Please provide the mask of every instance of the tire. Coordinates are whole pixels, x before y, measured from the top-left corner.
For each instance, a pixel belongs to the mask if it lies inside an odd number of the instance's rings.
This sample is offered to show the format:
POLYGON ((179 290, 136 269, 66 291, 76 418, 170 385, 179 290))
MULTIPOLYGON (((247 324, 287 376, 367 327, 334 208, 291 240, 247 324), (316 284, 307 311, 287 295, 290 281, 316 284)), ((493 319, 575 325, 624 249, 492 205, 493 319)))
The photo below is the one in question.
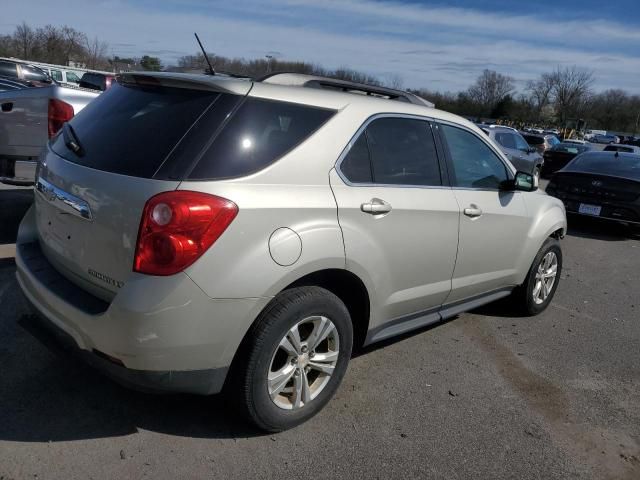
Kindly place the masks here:
POLYGON ((516 307, 520 313, 526 316, 534 316, 539 314, 547 308, 554 296, 559 282, 562 269, 562 253, 559 241, 551 237, 546 239, 533 261, 524 283, 515 290, 512 297, 516 307), (544 297, 545 293, 542 283, 538 284, 538 274, 543 262, 547 258, 552 258, 555 256, 556 271, 553 283, 544 297), (539 284, 540 289, 537 288, 539 284))
POLYGON ((249 333, 239 352, 238 368, 234 369, 234 386, 232 394, 237 400, 240 413, 252 424, 264 431, 276 432, 288 429, 305 422, 319 412, 330 400, 338 388, 346 371, 352 351, 353 329, 349 313, 343 302, 332 293, 322 288, 310 286, 286 290, 274 298, 261 314, 249 333), (322 342, 314 343, 312 337, 317 334, 321 338, 326 331, 330 332, 322 342), (298 332, 298 343, 297 348, 294 330, 298 332), (334 358, 332 365, 329 358, 334 358))

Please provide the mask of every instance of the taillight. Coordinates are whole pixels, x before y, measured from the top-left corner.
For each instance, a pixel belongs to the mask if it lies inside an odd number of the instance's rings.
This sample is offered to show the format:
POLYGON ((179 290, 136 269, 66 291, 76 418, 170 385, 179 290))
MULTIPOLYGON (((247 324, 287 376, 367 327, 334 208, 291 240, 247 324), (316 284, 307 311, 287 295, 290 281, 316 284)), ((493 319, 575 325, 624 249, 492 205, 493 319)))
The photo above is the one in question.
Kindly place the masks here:
POLYGON ((61 129, 64 123, 72 119, 74 115, 74 110, 71 105, 63 101, 56 99, 49 99, 48 108, 48 135, 50 139, 61 129))
POLYGON ((154 275, 170 275, 180 272, 193 263, 220 237, 238 213, 238 206, 231 201, 217 196, 191 191, 172 191, 158 194, 148 200, 144 208, 139 231, 133 269, 137 272, 154 275))

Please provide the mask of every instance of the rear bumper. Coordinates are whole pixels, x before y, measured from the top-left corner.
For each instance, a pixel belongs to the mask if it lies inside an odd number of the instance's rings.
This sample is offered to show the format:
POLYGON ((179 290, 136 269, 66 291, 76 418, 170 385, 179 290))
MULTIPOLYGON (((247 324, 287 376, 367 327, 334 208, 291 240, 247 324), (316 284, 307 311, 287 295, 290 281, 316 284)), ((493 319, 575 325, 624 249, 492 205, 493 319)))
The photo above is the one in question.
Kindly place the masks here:
POLYGON ((47 261, 38 245, 32 209, 25 216, 19 230, 16 252, 17 279, 25 296, 42 324, 51 326, 47 330, 61 333, 52 336, 72 346, 87 361, 120 382, 144 390, 185 392, 211 394, 220 391, 238 346, 253 321, 268 302, 269 298, 227 299, 211 299, 184 273, 166 277, 154 277, 133 273, 111 303, 104 302, 81 289, 62 275, 47 261))
POLYGON ((129 369, 118 363, 97 350, 90 351, 81 349, 70 335, 43 316, 32 303, 31 306, 33 314, 21 322, 22 326, 48 347, 55 351, 61 351, 66 354, 73 355, 125 387, 140 391, 151 393, 169 393, 174 392, 189 393, 205 395, 217 393, 221 390, 224 384, 228 368, 222 368, 187 371, 157 371, 129 369))
POLYGON ((605 202, 599 199, 587 198, 571 195, 557 195, 563 202, 568 214, 577 215, 629 224, 640 225, 640 206, 634 203, 605 202), (602 207, 600 215, 595 215, 580 213, 580 204, 585 204, 598 206, 602 207))

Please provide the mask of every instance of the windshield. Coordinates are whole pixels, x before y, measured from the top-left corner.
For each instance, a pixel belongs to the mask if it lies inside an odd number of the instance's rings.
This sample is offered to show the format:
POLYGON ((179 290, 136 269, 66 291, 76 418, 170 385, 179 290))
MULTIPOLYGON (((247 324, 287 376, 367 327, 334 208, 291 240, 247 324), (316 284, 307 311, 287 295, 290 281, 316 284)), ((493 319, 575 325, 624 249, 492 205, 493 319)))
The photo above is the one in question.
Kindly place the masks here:
POLYGON ((549 144, 553 146, 557 145, 561 143, 559 139, 553 135, 550 136, 546 138, 549 144))
POLYGON ((640 155, 620 153, 617 157, 613 152, 610 155, 587 153, 578 156, 568 165, 567 170, 610 175, 638 180, 640 180, 640 155))

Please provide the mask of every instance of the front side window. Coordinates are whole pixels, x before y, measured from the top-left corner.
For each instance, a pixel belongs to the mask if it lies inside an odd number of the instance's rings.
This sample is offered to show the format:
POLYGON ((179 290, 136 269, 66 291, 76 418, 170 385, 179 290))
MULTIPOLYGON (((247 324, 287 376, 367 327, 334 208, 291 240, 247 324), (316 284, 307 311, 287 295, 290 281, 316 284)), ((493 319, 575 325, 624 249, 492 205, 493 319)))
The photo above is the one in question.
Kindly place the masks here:
POLYGON ((473 134, 463 129, 447 125, 441 125, 441 130, 444 135, 450 154, 453 172, 453 185, 465 188, 480 188, 499 189, 501 183, 509 178, 505 165, 489 146, 473 134))
POLYGON ((62 82, 63 80, 61 71, 57 70, 51 70, 50 72, 53 79, 59 82, 62 82))
POLYGON ((513 134, 514 139, 516 146, 517 149, 525 152, 529 150, 529 145, 526 141, 521 135, 517 134, 513 134))

